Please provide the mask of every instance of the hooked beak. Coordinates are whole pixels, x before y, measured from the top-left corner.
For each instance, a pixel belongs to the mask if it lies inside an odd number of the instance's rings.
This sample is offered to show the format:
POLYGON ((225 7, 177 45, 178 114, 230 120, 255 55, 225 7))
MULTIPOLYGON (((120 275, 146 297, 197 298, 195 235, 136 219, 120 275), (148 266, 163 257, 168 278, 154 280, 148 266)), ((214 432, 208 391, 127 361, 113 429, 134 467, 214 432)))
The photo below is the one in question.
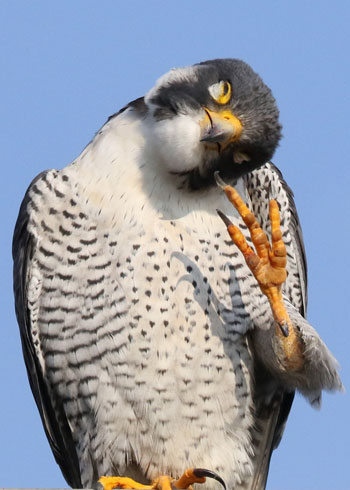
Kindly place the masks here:
POLYGON ((218 143, 220 150, 224 150, 230 144, 234 141, 238 140, 242 132, 242 122, 228 110, 217 112, 212 111, 204 107, 205 114, 204 118, 200 121, 201 135, 200 141, 205 143, 214 144, 218 143))

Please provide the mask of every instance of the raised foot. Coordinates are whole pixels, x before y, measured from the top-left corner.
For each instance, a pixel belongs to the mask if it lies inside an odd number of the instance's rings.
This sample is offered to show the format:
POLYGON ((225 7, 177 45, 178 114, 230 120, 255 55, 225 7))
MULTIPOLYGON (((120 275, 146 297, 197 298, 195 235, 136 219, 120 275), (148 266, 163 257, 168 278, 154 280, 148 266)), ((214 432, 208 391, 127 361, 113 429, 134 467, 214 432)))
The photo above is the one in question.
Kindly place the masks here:
POLYGON ((275 200, 271 200, 269 204, 272 243, 270 244, 266 235, 260 226, 255 216, 246 205, 236 190, 232 187, 224 183, 217 173, 215 176, 217 183, 224 191, 229 200, 239 213, 249 230, 256 252, 250 247, 240 229, 236 226, 219 209, 217 212, 224 222, 231 238, 242 253, 248 266, 257 280, 261 290, 268 298, 274 318, 278 327, 276 333, 280 340, 284 352, 287 365, 294 370, 302 368, 304 361, 300 341, 292 325, 282 297, 282 286, 287 277, 286 267, 287 261, 287 252, 282 237, 278 204, 275 200))
POLYGON ((155 489, 160 490, 189 489, 195 483, 203 483, 206 481, 206 477, 212 478, 221 483, 225 490, 226 490, 225 484, 221 477, 215 473, 209 470, 198 468, 187 469, 181 477, 176 480, 171 477, 164 475, 158 477, 149 485, 141 484, 130 478, 124 477, 111 477, 103 476, 99 479, 99 483, 103 486, 104 490, 112 490, 117 488, 143 490, 151 490, 155 489))

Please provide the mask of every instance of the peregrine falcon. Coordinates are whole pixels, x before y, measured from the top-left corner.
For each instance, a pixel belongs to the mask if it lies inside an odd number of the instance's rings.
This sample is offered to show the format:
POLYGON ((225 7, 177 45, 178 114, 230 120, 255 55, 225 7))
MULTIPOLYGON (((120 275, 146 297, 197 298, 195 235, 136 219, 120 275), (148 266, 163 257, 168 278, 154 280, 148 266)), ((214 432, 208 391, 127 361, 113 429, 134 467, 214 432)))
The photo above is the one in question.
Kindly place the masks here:
POLYGON ((15 230, 13 247, 15 304, 25 360, 31 387, 50 446, 68 484, 75 488, 95 486, 99 479, 104 487, 181 488, 202 481, 209 490, 224 480, 228 489, 264 490, 271 454, 280 441, 296 389, 318 407, 322 390, 341 390, 337 362, 306 319, 306 265, 301 230, 291 191, 277 168, 270 161, 282 135, 277 106, 270 90, 248 64, 236 59, 217 59, 173 70, 161 77, 150 91, 111 116, 79 156, 62 170, 47 170, 35 178, 24 197, 15 230), (275 262, 284 274, 279 286, 268 277, 265 292, 259 273, 267 277, 261 265, 275 262), (225 222, 234 244, 228 235, 220 216, 225 222), (282 307, 281 319, 274 305, 282 307))

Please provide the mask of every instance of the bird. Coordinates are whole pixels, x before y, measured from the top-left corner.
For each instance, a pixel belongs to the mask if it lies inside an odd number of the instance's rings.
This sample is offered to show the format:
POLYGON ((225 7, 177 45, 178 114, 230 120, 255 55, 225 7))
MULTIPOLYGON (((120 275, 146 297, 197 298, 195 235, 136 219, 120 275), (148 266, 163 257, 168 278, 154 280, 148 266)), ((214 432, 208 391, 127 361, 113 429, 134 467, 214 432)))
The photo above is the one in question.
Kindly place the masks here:
POLYGON ((15 307, 29 381, 50 446, 68 484, 75 488, 167 488, 185 488, 196 482, 211 490, 224 483, 228 489, 262 490, 266 485, 271 455, 280 442, 296 389, 318 408, 323 390, 342 390, 338 363, 306 318, 307 294, 307 269, 301 228, 292 192, 278 168, 271 161, 282 135, 278 106, 269 87, 248 64, 238 59, 215 59, 171 70, 160 78, 148 92, 111 116, 76 159, 60 170, 53 169, 42 172, 31 182, 20 208, 13 239, 15 307), (266 272, 265 290, 256 272, 266 265, 271 271, 276 263, 283 277, 277 286, 266 272), (268 292, 277 291, 277 302, 283 309, 281 319, 268 292))

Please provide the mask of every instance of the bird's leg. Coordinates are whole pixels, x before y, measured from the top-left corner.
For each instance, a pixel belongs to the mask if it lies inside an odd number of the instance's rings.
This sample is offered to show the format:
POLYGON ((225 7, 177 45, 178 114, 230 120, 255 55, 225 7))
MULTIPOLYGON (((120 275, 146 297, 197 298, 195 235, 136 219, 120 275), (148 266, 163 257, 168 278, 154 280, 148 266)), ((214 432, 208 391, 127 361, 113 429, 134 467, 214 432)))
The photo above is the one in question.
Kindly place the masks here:
POLYGON ((303 351, 300 339, 289 318, 282 296, 282 286, 287 276, 286 268, 287 256, 286 248, 282 239, 282 233, 280 227, 280 220, 278 204, 275 200, 270 200, 270 213, 272 244, 271 246, 266 235, 252 213, 234 188, 226 184, 216 175, 217 183, 224 191, 230 201, 239 213, 249 230, 256 252, 249 246, 240 229, 236 226, 218 209, 218 213, 226 225, 230 237, 242 253, 248 266, 257 280, 261 290, 268 298, 276 325, 276 333, 283 351, 286 366, 290 369, 296 371, 302 368, 304 364, 303 351))
POLYGON ((103 476, 99 479, 99 483, 103 486, 104 490, 111 490, 119 488, 125 489, 146 490, 158 490, 191 489, 194 483, 205 483, 207 477, 212 478, 220 482, 226 490, 225 484, 221 477, 215 473, 209 470, 198 468, 187 469, 179 479, 175 479, 165 475, 160 476, 153 480, 150 485, 141 484, 127 477, 109 477, 103 476))

